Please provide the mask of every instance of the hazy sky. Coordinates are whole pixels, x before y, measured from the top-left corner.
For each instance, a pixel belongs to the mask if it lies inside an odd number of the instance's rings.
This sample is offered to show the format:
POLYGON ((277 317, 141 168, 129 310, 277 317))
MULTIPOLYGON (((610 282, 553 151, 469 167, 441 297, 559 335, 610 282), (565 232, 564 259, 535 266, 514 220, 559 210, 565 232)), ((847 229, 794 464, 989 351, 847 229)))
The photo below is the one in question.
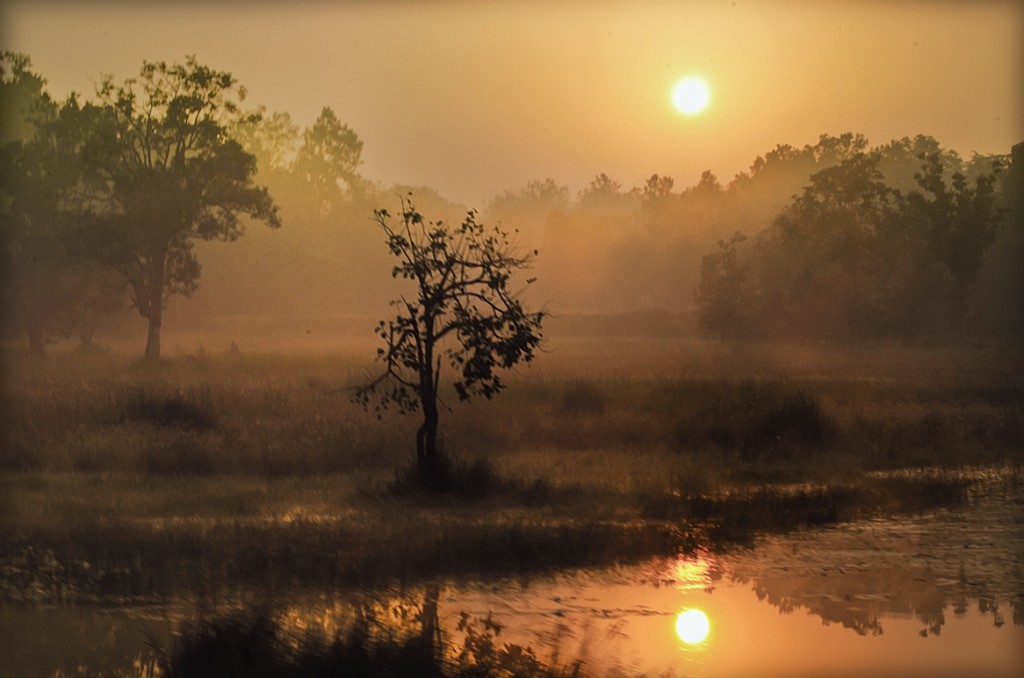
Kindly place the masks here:
POLYGON ((1005 152, 1024 137, 1024 2, 839 1, 609 2, 236 2, 103 3, 30 1, 1 3, 2 48, 29 54, 53 94, 92 93, 102 73, 121 79, 135 74, 143 60, 179 60, 190 53, 209 66, 232 72, 250 90, 250 103, 290 113, 299 125, 308 125, 327 104, 365 140, 363 174, 374 180, 432 185, 448 197, 479 206, 501 191, 549 176, 577 191, 601 171, 630 188, 655 173, 672 175, 678 187, 695 184, 702 170, 711 169, 725 182, 778 143, 812 144, 821 133, 863 132, 873 144, 924 132, 964 154, 1005 152), (684 117, 671 107, 670 88, 687 73, 704 76, 712 91, 712 105, 700 116, 684 117))

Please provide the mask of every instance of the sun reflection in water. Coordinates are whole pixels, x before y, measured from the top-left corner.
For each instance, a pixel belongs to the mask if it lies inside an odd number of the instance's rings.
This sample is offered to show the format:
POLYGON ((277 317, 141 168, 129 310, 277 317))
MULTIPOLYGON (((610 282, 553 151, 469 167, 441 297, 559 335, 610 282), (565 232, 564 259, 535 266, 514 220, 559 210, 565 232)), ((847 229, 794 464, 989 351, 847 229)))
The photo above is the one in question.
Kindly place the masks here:
POLYGON ((676 632, 680 639, 688 645, 698 645, 704 642, 708 637, 710 630, 710 622, 705 612, 699 609, 693 608, 682 611, 676 618, 676 632))
POLYGON ((677 590, 684 591, 694 591, 709 590, 713 585, 714 578, 713 574, 714 564, 711 559, 702 555, 694 557, 680 557, 674 564, 671 578, 677 590))

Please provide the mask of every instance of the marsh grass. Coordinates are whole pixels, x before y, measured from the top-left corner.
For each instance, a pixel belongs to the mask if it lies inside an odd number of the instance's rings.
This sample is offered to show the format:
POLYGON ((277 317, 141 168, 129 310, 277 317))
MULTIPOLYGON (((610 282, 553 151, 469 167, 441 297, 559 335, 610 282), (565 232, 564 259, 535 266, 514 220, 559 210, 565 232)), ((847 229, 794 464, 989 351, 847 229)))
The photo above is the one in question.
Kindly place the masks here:
POLYGON ((143 421, 166 427, 177 427, 198 430, 209 430, 215 427, 217 419, 209 388, 196 388, 169 392, 156 389, 149 385, 135 384, 117 389, 111 396, 110 410, 115 423, 143 421))
POLYGON ((499 473, 489 458, 480 456, 469 460, 446 453, 442 447, 438 461, 430 474, 426 474, 415 464, 408 464, 396 471, 394 480, 387 488, 394 500, 426 506, 437 505, 468 505, 486 502, 493 504, 497 502, 507 505, 539 505, 548 503, 551 497, 551 487, 545 479, 537 477, 529 480, 499 473))
POLYGON ((54 355, 46 361, 7 355, 0 461, 0 587, 8 598, 101 600, 143 598, 236 584, 369 585, 436 575, 478 576, 641 559, 659 553, 749 538, 758 532, 852 519, 878 511, 919 511, 961 500, 965 490, 953 480, 882 480, 871 472, 926 466, 952 469, 993 464, 1021 465, 1024 452, 1024 393, 1015 352, 923 351, 710 346, 668 341, 579 342, 560 345, 492 402, 452 403, 442 416, 444 442, 453 459, 443 487, 418 487, 402 472, 412 463, 416 416, 376 418, 349 403, 350 387, 366 374, 364 361, 345 355, 269 356, 254 354, 173 359, 153 367, 114 354, 54 355))
POLYGON ((767 458, 773 461, 786 459, 795 455, 824 449, 836 438, 838 425, 824 410, 817 398, 800 389, 787 389, 784 384, 743 382, 737 385, 706 385, 707 397, 695 407, 681 415, 675 429, 675 442, 684 449, 713 447, 721 451, 737 451, 743 462, 767 458))

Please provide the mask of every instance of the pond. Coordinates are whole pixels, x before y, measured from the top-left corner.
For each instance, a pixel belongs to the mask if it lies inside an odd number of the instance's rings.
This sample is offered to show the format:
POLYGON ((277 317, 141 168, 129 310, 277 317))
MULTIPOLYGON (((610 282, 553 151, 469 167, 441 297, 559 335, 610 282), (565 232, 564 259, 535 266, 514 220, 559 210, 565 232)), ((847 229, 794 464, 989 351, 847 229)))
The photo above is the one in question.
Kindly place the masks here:
MULTIPOLYGON (((1024 506, 1017 487, 985 482, 976 487, 966 504, 917 516, 866 521, 761 538, 751 547, 657 559, 637 565, 568 572, 549 577, 478 582, 443 582, 357 596, 305 592, 276 598, 276 619, 286 629, 320 628, 330 634, 370 599, 398 626, 412 624, 428 600, 445 639, 460 644, 459 620, 491 620, 501 629, 494 641, 532 647, 539 658, 570 666, 578 660, 589 675, 764 676, 918 676, 1024 676, 1024 506)), ((6 675, 48 675, 78 667, 106 674, 144 675, 155 648, 167 648, 181 621, 210 607, 222 612, 240 601, 222 593, 218 600, 113 609, 78 606, 0 606, 0 661, 6 675)))

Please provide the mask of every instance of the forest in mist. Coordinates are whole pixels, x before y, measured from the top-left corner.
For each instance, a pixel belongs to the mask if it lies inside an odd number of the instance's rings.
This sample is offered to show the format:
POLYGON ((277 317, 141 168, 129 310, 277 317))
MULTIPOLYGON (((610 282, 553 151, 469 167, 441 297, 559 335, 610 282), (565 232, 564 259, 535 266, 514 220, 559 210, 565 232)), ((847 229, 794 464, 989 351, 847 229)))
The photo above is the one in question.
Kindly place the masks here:
MULTIPOLYGON (((38 350, 65 338, 89 344, 95 334, 146 334, 138 319, 163 306, 165 329, 227 328, 228 334, 366 333, 402 289, 391 275, 392 261, 373 211, 410 198, 425 219, 456 225, 473 209, 480 220, 508 231, 518 249, 539 252, 528 274, 538 281, 522 294, 566 326, 664 334, 690 332, 730 339, 957 341, 1019 336, 1024 329, 1024 310, 1019 302, 1024 254, 1024 143, 1001 154, 963 156, 929 135, 872 141, 855 132, 821 135, 815 144, 754 149, 749 169, 727 180, 707 169, 694 186, 679 185, 672 176, 653 174, 641 186, 626 186, 604 172, 576 194, 554 177, 542 177, 496 195, 483 205, 457 204, 430 186, 387 185, 361 177, 364 142, 337 112, 325 106, 313 125, 301 129, 286 112, 247 107, 242 88, 229 77, 188 61, 178 75, 212 95, 210 125, 217 144, 204 183, 224 192, 192 227, 168 240, 165 277, 157 290, 145 290, 153 259, 139 239, 146 226, 112 187, 126 181, 150 208, 165 201, 165 213, 181 206, 136 177, 174 169, 146 167, 130 182, 111 121, 154 91, 105 80, 97 96, 54 101, 27 56, 5 53, 2 64, 3 135, 2 238, 4 335, 38 350), (215 88, 194 78, 228 78, 215 88)), ((150 123, 167 125, 174 108, 164 101, 149 109, 150 123)), ((141 81, 166 85, 170 76, 151 65, 143 67, 141 81)))

